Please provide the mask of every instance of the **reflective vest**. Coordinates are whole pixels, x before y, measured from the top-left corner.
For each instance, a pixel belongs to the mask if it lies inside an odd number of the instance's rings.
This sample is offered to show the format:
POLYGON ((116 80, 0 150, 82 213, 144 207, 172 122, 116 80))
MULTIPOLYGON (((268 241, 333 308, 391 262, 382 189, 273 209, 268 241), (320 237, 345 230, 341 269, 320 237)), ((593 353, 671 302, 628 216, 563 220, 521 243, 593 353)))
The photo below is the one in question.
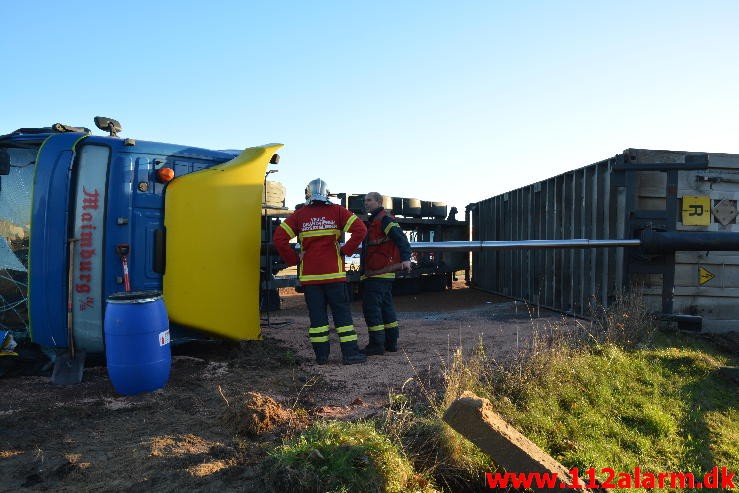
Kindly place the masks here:
POLYGON ((365 237, 366 227, 354 214, 338 204, 314 203, 299 209, 285 219, 276 230, 273 236, 273 242, 281 257, 288 266, 299 264, 298 271, 299 280, 303 284, 319 284, 346 281, 344 255, 352 255, 365 237), (296 237, 301 244, 302 261, 289 244, 289 240, 296 237), (351 233, 351 237, 341 249, 339 243, 342 233, 351 233))
POLYGON ((389 238, 388 234, 392 228, 400 228, 394 217, 389 215, 383 208, 370 219, 365 246, 366 252, 363 253, 364 258, 363 267, 363 277, 370 277, 395 279, 395 272, 374 273, 376 272, 386 270, 401 262, 401 258, 400 251, 396 243, 389 238))

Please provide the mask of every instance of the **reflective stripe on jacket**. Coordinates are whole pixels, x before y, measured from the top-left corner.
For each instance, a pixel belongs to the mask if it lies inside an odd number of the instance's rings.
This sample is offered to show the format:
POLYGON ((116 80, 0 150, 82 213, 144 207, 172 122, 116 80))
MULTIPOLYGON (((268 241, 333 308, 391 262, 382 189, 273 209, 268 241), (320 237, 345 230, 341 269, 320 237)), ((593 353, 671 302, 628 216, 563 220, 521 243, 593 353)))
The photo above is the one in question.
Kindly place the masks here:
POLYGON ((281 257, 289 266, 299 264, 298 273, 300 282, 304 284, 318 284, 345 281, 346 277, 344 262, 344 255, 352 255, 365 237, 366 227, 357 217, 347 209, 337 204, 315 202, 296 211, 285 219, 276 230, 273 236, 273 242, 281 257), (297 236, 301 246, 302 262, 291 246, 288 241, 297 236), (342 233, 350 233, 351 237, 341 249, 339 243, 342 233))

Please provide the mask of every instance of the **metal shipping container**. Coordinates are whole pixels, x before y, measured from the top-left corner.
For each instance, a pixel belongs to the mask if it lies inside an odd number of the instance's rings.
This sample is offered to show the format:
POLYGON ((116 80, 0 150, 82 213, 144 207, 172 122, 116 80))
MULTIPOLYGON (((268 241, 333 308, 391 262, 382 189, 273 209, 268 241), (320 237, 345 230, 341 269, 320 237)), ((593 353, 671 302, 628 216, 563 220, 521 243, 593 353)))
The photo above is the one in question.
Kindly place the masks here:
MULTIPOLYGON (((739 198, 739 155, 629 149, 619 155, 470 205, 469 209, 473 240, 590 239, 638 238, 641 230, 689 232, 737 232, 737 202, 739 198)), ((592 249, 494 250, 477 252, 472 255, 472 286, 579 316, 589 317, 592 302, 608 306, 619 290, 635 285, 641 288, 649 308, 682 326, 712 332, 739 330, 739 252, 680 252, 648 255, 638 248, 613 248, 592 249)))

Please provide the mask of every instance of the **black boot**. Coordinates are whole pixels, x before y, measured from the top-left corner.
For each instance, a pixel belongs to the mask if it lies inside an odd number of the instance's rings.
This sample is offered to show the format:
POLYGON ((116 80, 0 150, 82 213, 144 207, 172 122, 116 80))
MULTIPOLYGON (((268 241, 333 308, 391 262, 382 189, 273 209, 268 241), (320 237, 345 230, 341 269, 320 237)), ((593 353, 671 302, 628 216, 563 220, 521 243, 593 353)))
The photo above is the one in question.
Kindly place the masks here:
POLYGON ((340 343, 342 354, 342 364, 347 365, 361 363, 365 362, 367 360, 367 356, 359 350, 356 340, 354 341, 344 342, 340 343))
POLYGON ((385 350, 385 331, 383 326, 383 329, 376 331, 369 331, 369 342, 367 346, 363 349, 364 354, 368 356, 377 355, 383 355, 385 350))
POLYGON ((398 347, 397 343, 399 336, 399 327, 396 325, 395 327, 387 328, 385 330, 385 334, 384 349, 389 352, 398 352, 398 347))
POLYGON ((325 365, 328 361, 330 350, 330 342, 322 342, 320 343, 312 343, 313 348, 316 355, 316 363, 320 365, 325 365))

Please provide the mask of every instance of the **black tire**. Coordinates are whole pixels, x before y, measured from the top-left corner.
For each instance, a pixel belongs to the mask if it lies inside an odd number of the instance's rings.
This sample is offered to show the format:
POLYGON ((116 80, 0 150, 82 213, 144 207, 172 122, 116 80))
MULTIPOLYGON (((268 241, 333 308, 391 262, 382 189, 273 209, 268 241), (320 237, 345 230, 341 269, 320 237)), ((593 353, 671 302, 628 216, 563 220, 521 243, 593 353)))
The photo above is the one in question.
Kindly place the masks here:
POLYGON ((416 198, 403 198, 403 203, 402 214, 406 217, 421 217, 421 201, 416 198))

